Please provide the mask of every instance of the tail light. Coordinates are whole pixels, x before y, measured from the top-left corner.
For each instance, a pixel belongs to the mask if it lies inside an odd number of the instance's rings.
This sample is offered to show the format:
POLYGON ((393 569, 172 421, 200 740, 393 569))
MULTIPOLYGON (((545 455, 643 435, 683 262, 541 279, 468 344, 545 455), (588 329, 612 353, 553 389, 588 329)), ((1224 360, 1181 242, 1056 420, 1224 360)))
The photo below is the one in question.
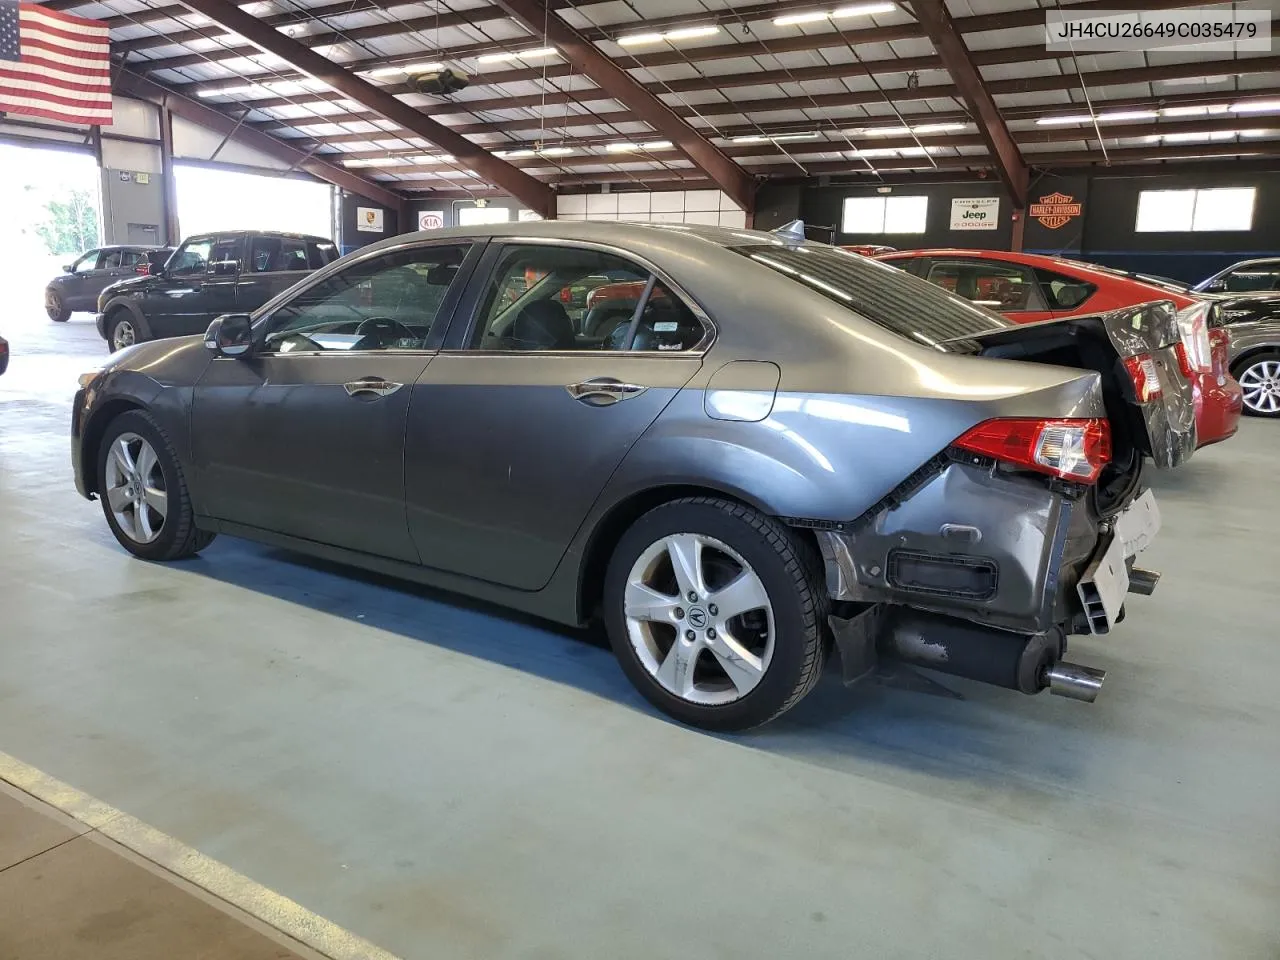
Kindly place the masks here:
POLYGON ((1145 403, 1162 397, 1163 389, 1159 376, 1158 369, 1152 357, 1148 353, 1125 358, 1124 363, 1134 385, 1137 398, 1140 403, 1145 403))
POLYGON ((145 276, 150 274, 150 263, 144 260, 145 261, 140 262, 135 265, 135 273, 139 275, 145 276))
POLYGON ((1212 360, 1208 321, 1211 304, 1204 302, 1198 302, 1178 312, 1177 317, 1181 336, 1176 351, 1181 371, 1186 378, 1190 379, 1196 374, 1209 373, 1212 369, 1212 360))
POLYGON ((1109 421, 1100 418, 1051 420, 1044 419, 1000 418, 986 421, 970 429, 954 443, 960 449, 1053 476, 1091 484, 1111 458, 1111 435, 1109 421))
POLYGON ((1210 336, 1213 371, 1219 387, 1225 384, 1228 371, 1229 349, 1230 337, 1226 330, 1220 328, 1210 329, 1210 336))

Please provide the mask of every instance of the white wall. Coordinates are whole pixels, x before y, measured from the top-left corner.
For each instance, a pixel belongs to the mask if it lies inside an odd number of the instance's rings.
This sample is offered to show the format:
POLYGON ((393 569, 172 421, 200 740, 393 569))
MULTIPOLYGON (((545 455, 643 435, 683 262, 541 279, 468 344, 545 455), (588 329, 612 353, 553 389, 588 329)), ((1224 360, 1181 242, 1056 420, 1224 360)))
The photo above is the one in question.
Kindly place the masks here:
POLYGON ((745 213, 720 190, 707 189, 703 190, 560 195, 557 199, 557 216, 563 220, 593 220, 663 222, 712 225, 743 228, 746 222, 745 213))

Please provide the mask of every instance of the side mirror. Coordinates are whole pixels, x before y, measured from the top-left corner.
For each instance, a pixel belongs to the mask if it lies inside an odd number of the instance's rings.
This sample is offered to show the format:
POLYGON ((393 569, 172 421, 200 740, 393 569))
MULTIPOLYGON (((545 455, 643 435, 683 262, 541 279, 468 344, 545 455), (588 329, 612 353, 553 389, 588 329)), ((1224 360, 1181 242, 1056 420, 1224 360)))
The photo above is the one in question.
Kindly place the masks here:
POLYGON ((1227 287, 1226 279, 1219 278, 1214 280, 1207 285, 1206 290, 1210 292, 1221 292, 1226 291, 1227 287))
POLYGON ((64 264, 61 268, 63 272, 69 274, 73 272, 74 268, 74 264, 64 264))
POLYGON ((246 357, 251 353, 252 341, 252 330, 249 314, 227 314, 214 319, 206 331, 204 341, 205 347, 220 357, 246 357))

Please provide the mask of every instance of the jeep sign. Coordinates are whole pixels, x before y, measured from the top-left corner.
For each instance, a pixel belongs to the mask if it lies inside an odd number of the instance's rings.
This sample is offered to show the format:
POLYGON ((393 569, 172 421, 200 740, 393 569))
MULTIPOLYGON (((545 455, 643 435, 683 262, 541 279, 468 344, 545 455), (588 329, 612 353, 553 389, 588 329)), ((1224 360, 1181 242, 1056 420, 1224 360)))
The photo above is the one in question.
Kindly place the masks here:
POLYGON ((956 198, 952 200, 950 226, 951 231, 994 230, 998 229, 1000 197, 982 197, 980 198, 956 198))

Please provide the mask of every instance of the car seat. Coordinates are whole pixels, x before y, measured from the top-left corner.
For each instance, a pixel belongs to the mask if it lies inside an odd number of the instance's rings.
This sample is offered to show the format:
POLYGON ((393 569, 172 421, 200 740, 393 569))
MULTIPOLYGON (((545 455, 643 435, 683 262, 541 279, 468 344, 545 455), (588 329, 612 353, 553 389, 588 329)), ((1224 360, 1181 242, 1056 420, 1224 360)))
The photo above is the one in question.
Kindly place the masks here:
POLYGON ((504 347, 513 350, 573 350, 577 345, 571 320, 562 304, 554 300, 537 300, 525 305, 518 313, 508 336, 504 337, 504 347))

